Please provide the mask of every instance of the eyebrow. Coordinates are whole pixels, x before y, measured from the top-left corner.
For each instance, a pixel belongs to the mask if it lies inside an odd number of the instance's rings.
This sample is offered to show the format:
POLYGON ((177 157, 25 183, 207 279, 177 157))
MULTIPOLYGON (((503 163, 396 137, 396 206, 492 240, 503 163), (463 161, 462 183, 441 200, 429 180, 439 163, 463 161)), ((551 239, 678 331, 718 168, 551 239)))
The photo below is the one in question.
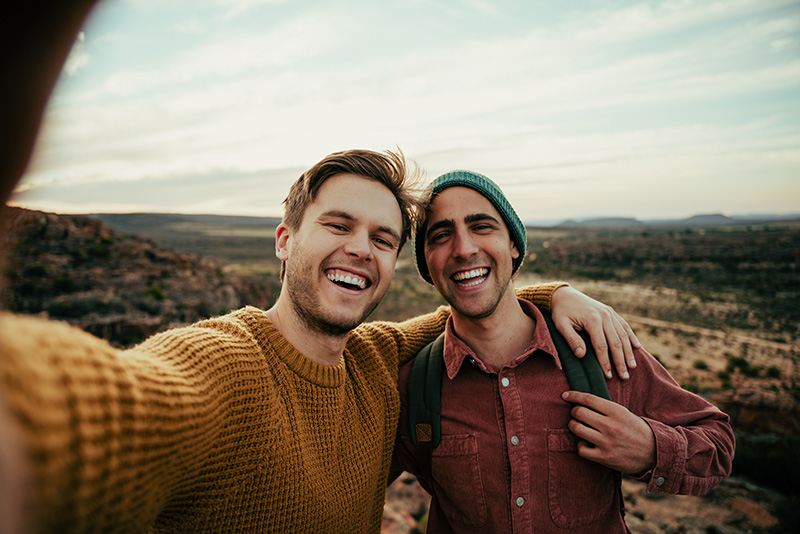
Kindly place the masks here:
MULTIPOLYGON (((345 211, 339 210, 330 210, 322 213, 320 217, 326 217, 339 218, 354 222, 358 219, 351 214, 345 211)), ((399 242, 400 240, 400 235, 392 228, 388 226, 379 226, 378 231, 389 235, 399 242)))
POLYGON ((482 213, 478 213, 474 214, 465 217, 465 222, 470 223, 484 221, 489 220, 497 224, 501 223, 493 216, 488 214, 482 213))
POLYGON ((425 234, 427 240, 430 236, 430 235, 442 228, 451 228, 455 227, 455 221, 452 219, 444 219, 439 221, 438 221, 430 226, 427 230, 425 234))
MULTIPOLYGON (((455 221, 452 219, 443 219, 432 224, 425 232, 425 238, 427 239, 438 230, 444 228, 455 228, 455 221)), ((465 223, 469 224, 484 221, 491 221, 500 226, 500 221, 495 217, 489 214, 483 213, 470 214, 464 218, 465 223)))

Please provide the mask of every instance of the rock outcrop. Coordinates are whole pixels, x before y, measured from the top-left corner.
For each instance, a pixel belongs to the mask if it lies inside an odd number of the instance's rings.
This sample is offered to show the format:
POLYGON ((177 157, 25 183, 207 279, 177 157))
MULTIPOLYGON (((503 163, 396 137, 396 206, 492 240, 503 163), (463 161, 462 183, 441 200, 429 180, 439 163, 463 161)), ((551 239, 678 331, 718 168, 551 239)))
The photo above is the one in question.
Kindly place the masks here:
POLYGON ((277 283, 261 283, 225 270, 212 258, 161 248, 151 240, 117 232, 92 217, 60 215, 16 208, 6 208, 5 217, 10 231, 3 237, 2 250, 9 251, 4 264, 5 284, 3 307, 17 313, 40 314, 66 321, 120 346, 132 345, 159 331, 175 326, 189 324, 203 318, 224 313, 247 304, 267 308, 276 297, 277 283))

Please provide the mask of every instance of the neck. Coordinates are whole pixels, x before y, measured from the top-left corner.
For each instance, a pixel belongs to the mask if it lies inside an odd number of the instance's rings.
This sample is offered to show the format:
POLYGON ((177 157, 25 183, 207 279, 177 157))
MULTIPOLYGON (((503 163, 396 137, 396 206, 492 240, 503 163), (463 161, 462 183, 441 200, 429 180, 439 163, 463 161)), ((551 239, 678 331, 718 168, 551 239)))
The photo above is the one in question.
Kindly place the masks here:
POLYGON ((462 315, 452 309, 453 327, 459 338, 467 344, 481 361, 499 369, 519 356, 528 348, 532 340, 536 324, 534 319, 525 314, 518 302, 512 284, 508 288, 495 311, 489 316, 481 319, 473 319, 462 315))
POLYGON ((279 333, 305 357, 323 366, 334 366, 338 364, 344 351, 349 335, 336 336, 326 335, 312 328, 298 316, 287 299, 281 295, 273 307, 265 312, 279 333))

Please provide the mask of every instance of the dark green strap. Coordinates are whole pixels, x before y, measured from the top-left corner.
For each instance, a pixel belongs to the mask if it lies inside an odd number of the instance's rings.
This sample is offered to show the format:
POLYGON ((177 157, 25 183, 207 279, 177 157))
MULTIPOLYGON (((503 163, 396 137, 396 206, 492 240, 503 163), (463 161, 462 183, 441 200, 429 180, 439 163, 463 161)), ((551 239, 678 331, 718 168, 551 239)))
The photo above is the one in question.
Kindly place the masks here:
POLYGON ((584 332, 580 333, 586 345, 587 352, 583 358, 577 358, 565 339, 557 330, 549 313, 542 313, 561 362, 562 368, 566 375, 569 385, 572 390, 590 393, 607 400, 611 400, 603 371, 600 365, 588 334, 584 332))
POLYGON ((441 437, 441 383, 444 365, 443 360, 444 331, 432 342, 422 349, 413 362, 409 377, 407 398, 409 414, 409 424, 412 441, 416 445, 420 442, 428 442, 435 448, 439 444, 441 437))
MULTIPOLYGON (((421 449, 421 456, 430 462, 431 450, 437 447, 441 439, 441 387, 444 363, 443 358, 444 332, 421 350, 412 363, 408 384, 407 400, 409 416, 409 430, 413 443, 421 449)), ((550 314, 543 312, 544 319, 554 344, 569 386, 572 390, 590 393, 607 400, 611 400, 605 378, 588 335, 584 332, 580 333, 586 345, 587 353, 582 359, 575 356, 565 339, 556 329, 550 314)))

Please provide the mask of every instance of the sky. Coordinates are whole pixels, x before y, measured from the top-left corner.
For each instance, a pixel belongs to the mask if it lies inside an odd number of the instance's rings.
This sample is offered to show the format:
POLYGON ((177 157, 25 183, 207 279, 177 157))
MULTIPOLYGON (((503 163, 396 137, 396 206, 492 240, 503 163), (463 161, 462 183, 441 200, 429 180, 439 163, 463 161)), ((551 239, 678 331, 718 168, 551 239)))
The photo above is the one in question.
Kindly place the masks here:
POLYGON ((558 2, 550 0, 293 0, 103 0, 98 4, 75 43, 47 109, 32 161, 10 204, 59 213, 156 212, 280 216, 286 191, 302 172, 331 152, 353 148, 401 150, 424 171, 424 182, 455 168, 482 172, 500 185, 523 220, 537 222, 594 217, 679 218, 700 214, 800 213, 800 0, 589 0, 558 2))

